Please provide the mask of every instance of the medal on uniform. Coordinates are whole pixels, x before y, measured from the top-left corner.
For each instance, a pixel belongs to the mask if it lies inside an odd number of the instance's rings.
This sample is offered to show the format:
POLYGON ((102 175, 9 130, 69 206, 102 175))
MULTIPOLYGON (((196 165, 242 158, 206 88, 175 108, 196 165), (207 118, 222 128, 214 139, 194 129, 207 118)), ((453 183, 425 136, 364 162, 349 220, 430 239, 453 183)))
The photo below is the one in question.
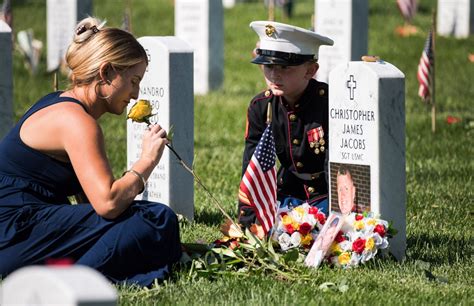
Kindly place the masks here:
POLYGON ((311 148, 318 147, 319 145, 319 134, 317 129, 315 128, 308 131, 307 132, 307 136, 310 147, 311 148))
POLYGON ((320 153, 320 149, 319 148, 315 148, 314 152, 315 154, 319 154, 320 153))
POLYGON ((321 145, 320 150, 321 153, 325 151, 325 147, 323 145, 322 147, 321 145))

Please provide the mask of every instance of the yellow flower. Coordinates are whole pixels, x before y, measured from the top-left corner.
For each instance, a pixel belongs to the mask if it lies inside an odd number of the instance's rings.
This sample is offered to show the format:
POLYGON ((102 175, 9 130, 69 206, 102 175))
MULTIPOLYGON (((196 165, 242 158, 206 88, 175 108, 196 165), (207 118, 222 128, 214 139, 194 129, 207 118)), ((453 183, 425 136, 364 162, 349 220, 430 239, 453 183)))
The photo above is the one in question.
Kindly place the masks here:
POLYGON ((138 100, 132 107, 129 111, 128 116, 127 114, 127 119, 132 119, 133 122, 144 122, 148 124, 149 124, 149 117, 152 116, 152 107, 149 101, 147 100, 138 100))
POLYGON ((297 221, 293 220, 292 225, 291 223, 292 227, 296 230, 299 230, 300 226, 300 225, 297 221))
POLYGON ((301 217, 303 217, 305 213, 305 209, 303 207, 299 206, 295 208, 294 207, 293 211, 299 213, 297 214, 301 217))
POLYGON ((367 221, 367 225, 371 226, 375 226, 376 224, 376 220, 372 218, 367 221))
POLYGON ((345 265, 349 263, 351 258, 351 254, 348 252, 344 252, 338 256, 338 260, 339 264, 344 265, 345 265))
POLYGON ((373 250, 375 247, 375 242, 373 238, 368 238, 366 241, 365 245, 365 249, 369 250, 373 250))
POLYGON ((342 250, 341 248, 337 242, 333 242, 330 248, 330 252, 333 254, 339 254, 343 251, 342 250))
POLYGON ((312 239, 313 239, 311 234, 306 234, 308 235, 304 235, 301 240, 301 244, 307 246, 305 245, 309 245, 312 241, 312 239))
POLYGON ((287 215, 285 215, 284 217, 283 215, 282 222, 285 225, 292 224, 294 222, 291 216, 287 215))
POLYGON ((354 224, 354 228, 357 230, 362 230, 364 227, 365 226, 363 221, 361 220, 357 221, 355 221, 354 224))

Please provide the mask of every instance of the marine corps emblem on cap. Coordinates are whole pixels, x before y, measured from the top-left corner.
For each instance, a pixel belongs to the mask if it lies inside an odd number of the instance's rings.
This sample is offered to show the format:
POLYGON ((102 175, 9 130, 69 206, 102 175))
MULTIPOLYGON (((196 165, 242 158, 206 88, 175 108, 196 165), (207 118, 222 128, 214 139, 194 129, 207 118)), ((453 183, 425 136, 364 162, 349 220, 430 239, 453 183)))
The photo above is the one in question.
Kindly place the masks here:
POLYGON ((275 32, 275 27, 270 24, 267 24, 265 27, 265 34, 269 37, 271 37, 275 32))

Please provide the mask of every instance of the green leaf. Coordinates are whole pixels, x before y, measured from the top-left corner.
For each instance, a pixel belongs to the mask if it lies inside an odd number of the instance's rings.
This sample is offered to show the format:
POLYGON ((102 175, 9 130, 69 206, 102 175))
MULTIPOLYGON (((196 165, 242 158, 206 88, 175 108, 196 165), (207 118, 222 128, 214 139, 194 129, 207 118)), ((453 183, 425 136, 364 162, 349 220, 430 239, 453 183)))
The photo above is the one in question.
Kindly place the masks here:
POLYGON ((293 248, 284 253, 283 258, 286 263, 292 262, 296 262, 298 260, 299 256, 299 252, 297 248, 293 248))
POLYGON ((233 250, 225 248, 212 248, 212 251, 218 254, 219 254, 230 257, 237 257, 233 250))

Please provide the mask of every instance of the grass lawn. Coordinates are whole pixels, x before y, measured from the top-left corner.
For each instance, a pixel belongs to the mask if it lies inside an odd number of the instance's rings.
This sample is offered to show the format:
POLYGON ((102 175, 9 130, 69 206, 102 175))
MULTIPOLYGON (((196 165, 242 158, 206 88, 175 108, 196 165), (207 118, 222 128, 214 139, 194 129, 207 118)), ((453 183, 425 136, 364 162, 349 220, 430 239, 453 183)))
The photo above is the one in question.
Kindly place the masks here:
MULTIPOLYGON (((395 26, 404 24, 394 1, 371 0, 369 12, 369 53, 397 66, 406 75, 406 163, 407 185, 407 259, 401 263, 389 260, 375 261, 356 269, 342 270, 326 268, 309 271, 302 267, 300 271, 311 274, 310 280, 286 281, 271 275, 250 274, 244 277, 225 275, 211 280, 190 275, 185 270, 175 274, 172 279, 149 290, 120 287, 120 305, 168 304, 379 304, 472 304, 474 299, 473 282, 473 233, 472 229, 474 153, 473 98, 474 63, 468 62, 468 53, 474 53, 474 36, 464 39, 438 37, 436 42, 437 132, 432 134, 430 112, 417 96, 416 70, 430 24, 435 1, 421 0, 414 24, 420 31, 419 35, 403 38, 394 35, 395 26), (319 286, 327 281, 338 285, 347 284, 348 291, 324 290, 319 286), (445 121, 448 114, 462 118, 460 123, 450 125, 445 121)), ((221 89, 195 98, 195 170, 231 216, 236 217, 236 203, 241 167, 246 108, 251 98, 265 86, 257 66, 249 63, 257 36, 247 25, 253 20, 265 20, 268 14, 261 1, 248 1, 225 11, 225 80, 221 89)), ((156 36, 173 35, 173 0, 135 0, 132 11, 133 32, 138 37, 148 35, 156 36)), ((42 62, 38 74, 32 77, 24 67, 20 53, 14 55, 14 103, 15 119, 19 118, 32 103, 52 89, 52 76, 45 71, 46 52, 42 56, 42 62)), ((203 241, 210 242, 220 237, 219 226, 225 219, 197 184, 195 190, 195 222, 182 225, 182 241, 187 242, 203 241)), ((126 168, 126 144, 125 115, 119 117, 107 115, 101 121, 114 173, 119 176, 126 168)), ((46 1, 25 0, 13 1, 14 31, 32 28, 36 37, 46 43, 46 1)), ((107 19, 110 26, 120 26, 125 0, 94 1, 94 15, 107 19)), ((287 22, 306 28, 310 28, 314 0, 297 0, 295 5, 293 18, 287 22)), ((277 10, 275 20, 286 22, 277 10)), ((64 89, 67 84, 63 76, 59 87, 64 89)))

